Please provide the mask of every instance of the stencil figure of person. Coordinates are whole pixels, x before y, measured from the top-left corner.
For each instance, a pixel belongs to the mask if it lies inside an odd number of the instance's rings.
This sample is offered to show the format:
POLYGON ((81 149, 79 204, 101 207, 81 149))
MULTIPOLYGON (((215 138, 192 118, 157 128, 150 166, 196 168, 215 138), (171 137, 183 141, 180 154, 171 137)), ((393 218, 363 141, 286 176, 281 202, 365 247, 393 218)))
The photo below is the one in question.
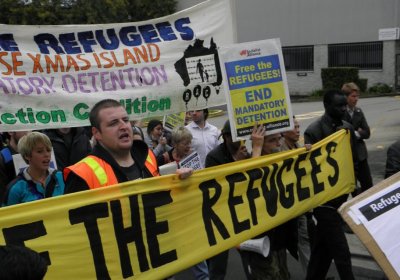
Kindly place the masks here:
MULTIPOLYGON (((201 59, 199 59, 196 67, 196 74, 199 73, 201 78, 202 82, 204 82, 204 66, 201 62, 201 59)), ((207 75, 208 77, 208 74, 207 75)))

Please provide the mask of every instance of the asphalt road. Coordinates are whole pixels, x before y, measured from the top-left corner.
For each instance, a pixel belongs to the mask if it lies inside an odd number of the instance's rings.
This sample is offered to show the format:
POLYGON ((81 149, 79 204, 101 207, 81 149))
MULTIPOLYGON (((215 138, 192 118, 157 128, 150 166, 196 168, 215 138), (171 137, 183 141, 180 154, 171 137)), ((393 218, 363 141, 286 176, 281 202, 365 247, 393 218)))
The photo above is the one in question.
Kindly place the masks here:
MULTIPOLYGON (((394 96, 390 97, 378 97, 361 99, 358 104, 364 112, 371 129, 371 137, 366 141, 369 154, 369 162, 373 178, 375 184, 383 180, 386 160, 386 152, 389 145, 400 138, 400 96, 394 96)), ((309 124, 323 114, 323 105, 320 100, 319 102, 310 102, 292 103, 292 109, 300 123, 302 135, 309 124)), ((231 279, 240 280, 245 278, 239 255, 234 248, 230 252, 227 275, 225 279, 231 279)), ((292 279, 296 280, 304 279, 304 273, 297 261, 289 256, 288 262, 291 273, 292 279)), ((188 280, 195 279, 189 268, 174 276, 176 280, 188 280)), ((221 129, 226 119, 228 119, 228 114, 209 119, 210 122, 221 129)), ((331 275, 335 275, 334 269, 331 269, 331 275)))

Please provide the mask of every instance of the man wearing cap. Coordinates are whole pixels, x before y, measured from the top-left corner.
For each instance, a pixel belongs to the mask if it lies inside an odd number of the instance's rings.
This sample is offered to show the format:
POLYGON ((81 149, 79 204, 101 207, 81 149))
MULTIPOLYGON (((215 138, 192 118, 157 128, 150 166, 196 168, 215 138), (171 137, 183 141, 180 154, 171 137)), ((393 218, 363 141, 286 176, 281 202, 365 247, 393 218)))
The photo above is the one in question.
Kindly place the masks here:
MULTIPOLYGON (((240 141, 233 142, 232 139, 230 124, 229 120, 224 123, 221 135, 223 139, 223 143, 220 144, 209 153, 206 155, 205 167, 215 166, 245 159, 252 157, 256 157, 261 155, 264 139, 265 129, 263 125, 253 128, 251 137, 252 143, 252 155, 249 154, 245 145, 240 141)), ((227 250, 207 260, 209 272, 209 280, 224 279, 226 272, 229 250, 227 250)))

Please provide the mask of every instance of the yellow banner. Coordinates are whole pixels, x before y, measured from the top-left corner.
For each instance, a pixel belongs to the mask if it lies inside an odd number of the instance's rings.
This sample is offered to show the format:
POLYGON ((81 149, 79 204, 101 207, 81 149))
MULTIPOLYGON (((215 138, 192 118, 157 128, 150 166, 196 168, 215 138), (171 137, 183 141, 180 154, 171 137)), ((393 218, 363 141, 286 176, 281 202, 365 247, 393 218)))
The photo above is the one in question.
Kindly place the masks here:
POLYGON ((51 263, 45 279, 161 279, 174 274, 200 261, 236 245, 307 211, 335 197, 352 191, 354 187, 354 176, 349 136, 344 130, 314 145, 310 152, 300 149, 197 171, 187 180, 179 180, 175 175, 171 175, 120 184, 116 186, 62 196, 0 209, 0 244, 11 243, 23 244, 41 253, 51 263))

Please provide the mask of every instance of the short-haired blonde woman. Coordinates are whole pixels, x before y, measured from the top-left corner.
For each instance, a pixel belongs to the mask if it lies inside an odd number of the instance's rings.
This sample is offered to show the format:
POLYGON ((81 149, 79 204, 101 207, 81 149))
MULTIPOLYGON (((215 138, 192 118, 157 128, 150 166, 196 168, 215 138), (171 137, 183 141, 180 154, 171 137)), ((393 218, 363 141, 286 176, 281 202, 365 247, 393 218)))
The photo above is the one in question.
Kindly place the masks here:
POLYGON ((15 179, 8 184, 6 192, 2 202, 3 207, 37 200, 47 197, 62 195, 64 192, 64 183, 62 173, 61 171, 57 171, 49 167, 52 147, 51 142, 45 134, 38 132, 32 132, 22 137, 18 143, 18 150, 24 160, 29 166, 20 172, 15 179))
POLYGON ((162 154, 157 157, 157 162, 159 166, 175 161, 178 162, 188 156, 192 151, 191 144, 193 137, 191 133, 187 128, 183 127, 178 127, 172 131, 171 140, 173 149, 162 154))

